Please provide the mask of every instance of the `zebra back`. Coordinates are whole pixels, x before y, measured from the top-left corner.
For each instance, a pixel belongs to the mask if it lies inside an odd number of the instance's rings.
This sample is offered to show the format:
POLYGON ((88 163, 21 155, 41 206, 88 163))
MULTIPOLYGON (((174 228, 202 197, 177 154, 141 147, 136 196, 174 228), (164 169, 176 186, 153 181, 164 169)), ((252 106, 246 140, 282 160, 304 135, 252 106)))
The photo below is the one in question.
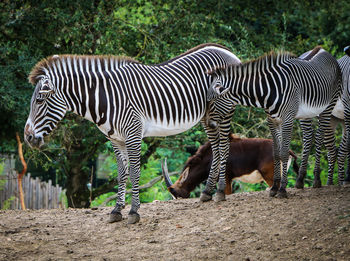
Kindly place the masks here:
POLYGON ((340 70, 337 61, 328 53, 319 47, 304 57, 309 60, 301 59, 290 53, 286 52, 272 52, 257 59, 249 61, 240 65, 231 65, 219 68, 215 68, 210 72, 216 79, 220 88, 213 90, 219 95, 228 91, 229 87, 229 96, 235 104, 239 104, 263 108, 273 117, 280 117, 293 107, 298 110, 297 104, 309 107, 318 107, 327 106, 334 97, 339 95, 339 84, 340 70))

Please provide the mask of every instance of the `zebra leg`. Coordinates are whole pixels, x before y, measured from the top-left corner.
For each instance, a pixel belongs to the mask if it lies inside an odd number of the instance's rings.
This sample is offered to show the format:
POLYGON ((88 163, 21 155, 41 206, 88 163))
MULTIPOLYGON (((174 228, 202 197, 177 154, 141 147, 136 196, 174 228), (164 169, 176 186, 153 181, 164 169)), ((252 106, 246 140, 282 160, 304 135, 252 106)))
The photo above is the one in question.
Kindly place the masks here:
POLYGON ((338 181, 339 185, 343 185, 345 184, 344 175, 345 171, 344 170, 345 160, 347 153, 347 134, 345 130, 345 126, 343 126, 344 128, 343 127, 342 139, 339 148, 337 157, 338 165, 338 181))
POLYGON ((322 127, 319 127, 316 132, 316 136, 315 141, 316 139, 315 146, 315 159, 314 176, 313 187, 315 188, 319 188, 322 186, 320 176, 321 170, 320 165, 321 155, 321 151, 323 142, 324 134, 321 128, 322 127))
MULTIPOLYGON (((345 102, 350 99, 348 91, 344 91, 346 95, 346 99, 343 103, 345 107, 344 110, 344 115, 345 127, 346 137, 349 137, 350 137, 350 108, 347 108, 350 106, 350 102, 345 102)), ((350 138, 348 138, 346 139, 346 143, 347 159, 348 159, 347 164, 348 164, 347 168, 347 172, 346 179, 345 178, 344 184, 350 184, 350 166, 349 168, 350 162, 350 138)))
POLYGON ((344 185, 349 184, 350 184, 350 173, 349 162, 350 158, 348 154, 348 166, 346 174, 346 177, 344 181, 344 185))
MULTIPOLYGON (((344 181, 344 184, 350 184, 350 166, 349 168, 350 162, 350 152, 349 154, 350 148, 350 139, 347 139, 346 144, 346 148, 347 154, 346 152, 347 158, 347 164, 348 164, 347 168, 347 172, 346 177, 344 181)), ((347 137, 349 137, 348 135, 350 134, 350 130, 349 128, 349 132, 348 130, 346 130, 347 134, 347 137)), ((349 127, 350 128, 350 125, 349 127)))
POLYGON ((286 198, 287 197, 286 186, 287 188, 288 178, 287 168, 289 157, 289 148, 291 140, 293 125, 294 117, 290 116, 291 117, 286 118, 282 124, 282 144, 280 148, 280 158, 282 166, 282 175, 281 180, 280 187, 278 191, 278 197, 282 198, 286 198))
POLYGON ((312 121, 313 120, 310 119, 306 120, 300 120, 300 125, 302 130, 303 142, 303 149, 301 165, 300 166, 298 175, 295 186, 296 188, 300 189, 304 188, 304 181, 307 171, 308 160, 312 145, 314 132, 312 126, 312 121))
POLYGON ((229 152, 229 137, 231 116, 233 115, 228 115, 225 119, 221 121, 220 126, 220 144, 219 148, 220 152, 220 169, 219 176, 218 189, 215 196, 215 201, 217 202, 225 200, 225 195, 224 191, 226 187, 226 165, 229 152))
POLYGON ((326 111, 321 114, 320 113, 319 121, 320 129, 324 134, 324 143, 328 151, 327 155, 328 157, 328 174, 327 185, 333 185, 333 179, 334 167, 336 159, 337 154, 336 156, 335 137, 334 132, 330 122, 331 110, 326 110, 326 111))
POLYGON ((118 195, 116 205, 110 215, 110 219, 109 222, 111 223, 115 222, 120 221, 122 220, 122 216, 121 211, 125 206, 126 181, 127 180, 128 172, 127 163, 128 165, 128 159, 125 144, 121 143, 112 142, 112 145, 117 159, 118 169, 118 195))
POLYGON ((132 185, 132 198, 131 209, 128 215, 128 224, 133 224, 139 222, 141 216, 137 212, 140 207, 139 190, 140 167, 141 147, 141 136, 139 132, 138 134, 134 135, 126 140, 126 146, 129 160, 130 164, 129 169, 130 177, 132 185))
MULTIPOLYGON (((347 157, 347 170, 346 177, 344 181, 344 184, 350 184, 350 166, 349 168, 350 162, 350 139, 348 138, 346 138, 346 143, 345 141, 346 147, 346 154, 345 154, 347 157)), ((348 115, 347 117, 347 113, 345 113, 345 127, 346 137, 350 137, 350 122, 346 122, 350 120, 350 112, 348 113, 349 117, 348 115)), ((344 111, 346 112, 346 110, 344 111)))
POLYGON ((273 147, 274 167, 274 173, 273 184, 270 190, 270 196, 273 197, 276 195, 278 190, 280 186, 281 174, 280 153, 281 139, 280 134, 280 124, 278 123, 273 119, 269 116, 268 117, 268 124, 272 135, 273 141, 273 147))
POLYGON ((217 129, 212 129, 203 121, 202 120, 202 124, 205 130, 211 145, 213 156, 212 164, 206 184, 205 188, 202 192, 200 197, 200 201, 205 202, 211 200, 212 198, 211 194, 214 189, 216 185, 217 178, 219 171, 218 171, 220 161, 219 140, 219 134, 217 129))

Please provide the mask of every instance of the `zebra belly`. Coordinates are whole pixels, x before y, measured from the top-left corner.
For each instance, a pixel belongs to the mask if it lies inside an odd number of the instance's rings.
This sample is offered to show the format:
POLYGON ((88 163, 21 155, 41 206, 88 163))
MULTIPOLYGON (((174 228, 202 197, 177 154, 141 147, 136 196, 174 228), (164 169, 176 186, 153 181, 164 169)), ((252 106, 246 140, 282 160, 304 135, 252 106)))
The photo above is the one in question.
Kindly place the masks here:
POLYGON ((337 101, 337 102, 332 112, 332 115, 339 119, 344 119, 344 106, 340 98, 337 101))
POLYGON ((313 118, 317 116, 321 113, 327 108, 328 104, 325 104, 327 105, 317 107, 311 106, 307 104, 300 104, 298 110, 296 117, 298 119, 306 119, 313 118))
POLYGON ((144 130, 143 137, 158 136, 166 136, 178 134, 188 130, 189 129, 196 125, 199 121, 198 119, 198 121, 188 122, 184 122, 176 125, 172 124, 166 125, 168 124, 163 124, 158 122, 148 121, 145 124, 144 130))

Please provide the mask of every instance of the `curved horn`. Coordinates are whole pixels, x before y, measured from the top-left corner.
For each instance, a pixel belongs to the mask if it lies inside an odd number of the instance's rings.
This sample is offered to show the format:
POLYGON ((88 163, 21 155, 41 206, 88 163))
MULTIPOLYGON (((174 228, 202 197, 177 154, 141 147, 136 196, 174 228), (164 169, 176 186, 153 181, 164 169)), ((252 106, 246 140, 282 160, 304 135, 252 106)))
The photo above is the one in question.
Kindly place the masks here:
POLYGON ((168 190, 171 194, 174 200, 175 199, 177 198, 177 194, 176 190, 171 186, 173 185, 169 176, 167 164, 167 161, 165 157, 164 163, 164 165, 162 161, 161 165, 162 169, 162 174, 163 176, 168 190))
POLYGON ((161 164, 162 170, 162 174, 164 178, 167 188, 171 187, 174 184, 171 181, 170 177, 169 177, 167 164, 167 160, 166 157, 163 163, 163 160, 161 164))

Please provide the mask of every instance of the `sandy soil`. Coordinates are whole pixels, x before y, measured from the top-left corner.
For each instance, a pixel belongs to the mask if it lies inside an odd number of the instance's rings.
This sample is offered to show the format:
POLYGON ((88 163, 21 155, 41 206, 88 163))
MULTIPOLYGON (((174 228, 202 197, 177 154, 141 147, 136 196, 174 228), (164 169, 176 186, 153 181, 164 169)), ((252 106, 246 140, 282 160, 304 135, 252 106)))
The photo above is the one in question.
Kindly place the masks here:
POLYGON ((126 219, 129 208, 125 208, 123 221, 111 224, 107 223, 108 215, 113 208, 52 210, 0 211, 0 260, 7 260, 350 260, 350 187, 339 187, 335 186, 318 189, 288 190, 289 199, 269 198, 268 192, 241 193, 228 196, 225 202, 216 203, 212 201, 207 203, 199 203, 199 199, 188 199, 142 204, 140 211, 141 221, 135 225, 128 225, 126 219))

